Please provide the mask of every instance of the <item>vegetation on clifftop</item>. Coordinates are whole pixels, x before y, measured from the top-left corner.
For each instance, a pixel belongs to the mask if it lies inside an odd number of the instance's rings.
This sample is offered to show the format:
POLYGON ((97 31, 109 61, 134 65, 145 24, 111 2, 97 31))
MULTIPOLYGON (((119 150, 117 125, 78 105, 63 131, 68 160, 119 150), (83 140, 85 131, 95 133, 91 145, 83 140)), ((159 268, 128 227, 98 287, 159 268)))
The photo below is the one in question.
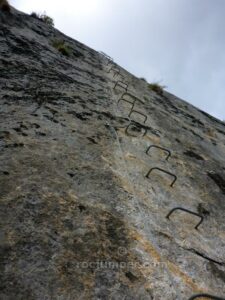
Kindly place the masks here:
POLYGON ((148 84, 148 88, 153 91, 160 95, 163 95, 163 91, 165 87, 166 89, 166 86, 161 85, 157 82, 153 82, 155 83, 150 83, 148 84))
POLYGON ((49 16, 45 13, 39 13, 33 12, 32 11, 31 16, 40 20, 49 25, 54 27, 54 20, 49 16))

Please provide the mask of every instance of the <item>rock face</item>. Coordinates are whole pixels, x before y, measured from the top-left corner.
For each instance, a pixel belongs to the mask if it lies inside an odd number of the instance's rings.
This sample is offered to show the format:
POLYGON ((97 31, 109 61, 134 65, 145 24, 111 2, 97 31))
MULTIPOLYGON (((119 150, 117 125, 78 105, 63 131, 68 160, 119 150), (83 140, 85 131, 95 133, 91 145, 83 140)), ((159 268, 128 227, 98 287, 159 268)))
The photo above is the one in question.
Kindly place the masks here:
POLYGON ((206 293, 225 297, 225 127, 223 123, 165 91, 160 95, 150 90, 146 82, 137 78, 111 61, 104 55, 70 38, 39 20, 13 9, 11 15, 0 12, 0 125, 0 221, 1 225, 0 244, 0 274, 1 278, 0 300, 28 300, 123 299, 155 299, 177 300, 189 299, 193 294, 206 293), (57 50, 53 45, 55 40, 62 41, 69 51, 57 50), (126 87, 123 83, 128 83, 128 93, 124 95, 126 87), (169 211, 181 207, 168 216, 169 211), (180 210, 184 208, 195 214, 180 210))

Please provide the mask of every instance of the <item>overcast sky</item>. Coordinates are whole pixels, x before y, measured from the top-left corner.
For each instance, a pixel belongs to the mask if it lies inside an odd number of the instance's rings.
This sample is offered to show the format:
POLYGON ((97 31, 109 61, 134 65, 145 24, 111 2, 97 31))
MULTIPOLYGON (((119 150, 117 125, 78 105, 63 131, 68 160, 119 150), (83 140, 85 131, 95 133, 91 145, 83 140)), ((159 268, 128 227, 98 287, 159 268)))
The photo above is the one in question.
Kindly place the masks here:
POLYGON ((110 55, 119 64, 135 75, 141 77, 145 77, 149 82, 158 81, 167 86, 168 91, 221 119, 225 120, 225 0, 64 0, 58 1, 54 0, 12 0, 11 4, 18 9, 29 13, 33 11, 40 12, 44 11, 54 19, 56 28, 76 39, 97 50, 103 51, 110 55))

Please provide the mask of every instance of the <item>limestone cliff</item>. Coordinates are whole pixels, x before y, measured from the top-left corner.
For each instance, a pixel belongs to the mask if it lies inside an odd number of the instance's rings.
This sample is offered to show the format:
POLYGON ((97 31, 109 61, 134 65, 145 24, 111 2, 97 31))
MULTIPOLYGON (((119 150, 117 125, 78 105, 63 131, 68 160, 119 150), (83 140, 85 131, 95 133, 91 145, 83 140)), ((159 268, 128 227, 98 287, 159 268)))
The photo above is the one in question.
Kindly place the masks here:
POLYGON ((148 84, 123 69, 104 54, 93 50, 63 34, 40 20, 12 9, 11 15, 0 12, 0 203, 1 232, 0 237, 0 300, 28 300, 124 299, 185 300, 196 294, 202 293, 213 294, 225 300, 225 127, 222 122, 164 91, 162 95, 148 89, 148 84), (56 41, 61 41, 65 50, 56 47, 56 41))

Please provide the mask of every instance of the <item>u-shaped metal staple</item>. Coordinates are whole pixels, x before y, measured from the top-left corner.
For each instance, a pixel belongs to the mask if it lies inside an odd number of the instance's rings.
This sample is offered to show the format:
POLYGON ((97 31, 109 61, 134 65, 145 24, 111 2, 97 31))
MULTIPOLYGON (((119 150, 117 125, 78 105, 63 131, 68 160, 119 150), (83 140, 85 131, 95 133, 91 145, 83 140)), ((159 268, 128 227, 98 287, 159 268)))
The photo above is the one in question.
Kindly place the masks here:
POLYGON ((225 300, 225 298, 223 298, 207 294, 198 294, 194 295, 187 300, 194 300, 194 299, 202 297, 211 299, 216 300, 225 300))
POLYGON ((184 211, 191 214, 196 216, 200 218, 200 220, 196 226, 195 227, 196 230, 198 230, 198 228, 202 222, 203 222, 204 218, 203 216, 197 213, 191 211, 187 209, 180 207, 176 207, 174 208, 167 214, 166 218, 169 219, 170 216, 174 211, 179 210, 184 211))
POLYGON ((110 61, 114 61, 113 60, 110 56, 105 53, 101 51, 99 53, 104 56, 104 57, 110 61))
POLYGON ((116 86, 119 86, 126 90, 127 93, 128 88, 128 84, 125 83, 121 81, 117 81, 115 84, 114 88, 115 90, 116 86))
POLYGON ((146 123, 147 119, 147 116, 141 112, 134 110, 133 111, 133 107, 129 114, 129 117, 131 117, 131 114, 134 113, 139 114, 143 116, 144 116, 144 122, 142 123, 146 123))
POLYGON ((114 78, 117 74, 117 76, 122 74, 120 74, 120 72, 119 70, 119 72, 115 72, 113 76, 114 78))
POLYGON ((109 60, 108 58, 108 61, 106 65, 107 67, 109 64, 113 65, 114 63, 114 61, 113 60, 109 60))
POLYGON ((173 187, 173 186, 177 179, 177 176, 167 171, 157 167, 153 167, 155 168, 151 168, 147 174, 146 177, 149 178, 150 173, 154 170, 158 170, 169 175, 173 177, 174 179, 171 184, 170 186, 173 187))
POLYGON ((131 112, 134 106, 134 103, 129 101, 125 99, 120 98, 117 103, 117 106, 121 100, 122 101, 123 101, 128 103, 132 105, 131 110, 131 112))
POLYGON ((132 104, 131 111, 132 111, 136 102, 140 102, 141 104, 143 103, 140 99, 133 95, 127 92, 125 92, 125 94, 124 92, 118 101, 117 104, 118 105, 120 101, 124 101, 129 103, 132 104), (127 96, 133 100, 127 100, 125 97, 127 96))
POLYGON ((120 72, 119 68, 112 66, 108 71, 109 74, 111 71, 114 71, 114 76, 117 72, 117 74, 120 74, 120 72))
MULTIPOLYGON (((129 136, 136 137, 138 136, 130 134, 128 130, 129 128, 129 127, 133 125, 134 127, 134 124, 129 124, 126 128, 125 133, 129 136)), ((147 129, 140 125, 135 124, 136 128, 144 129, 142 128, 146 129, 145 130, 143 134, 142 133, 142 137, 146 135, 147 131, 147 129)))
POLYGON ((147 148, 146 152, 147 156, 151 148, 157 148, 162 150, 168 153, 167 157, 166 158, 167 161, 171 155, 171 151, 165 148, 155 145, 151 145, 147 148))
POLYGON ((121 74, 119 74, 122 81, 123 80, 126 78, 121 74))
POLYGON ((141 102, 139 103, 144 104, 144 102, 140 100, 140 99, 133 95, 127 92, 126 91, 123 95, 122 93, 121 99, 125 97, 126 96, 127 96, 133 99, 133 103, 135 104, 137 102, 141 102))

